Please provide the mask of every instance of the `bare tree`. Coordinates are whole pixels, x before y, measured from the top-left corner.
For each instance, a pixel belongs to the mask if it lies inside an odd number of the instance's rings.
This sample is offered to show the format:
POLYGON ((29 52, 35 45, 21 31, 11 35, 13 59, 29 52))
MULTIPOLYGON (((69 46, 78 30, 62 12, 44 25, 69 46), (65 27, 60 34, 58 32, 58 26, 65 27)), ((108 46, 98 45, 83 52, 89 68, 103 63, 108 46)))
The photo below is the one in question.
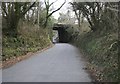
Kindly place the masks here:
POLYGON ((46 18, 44 26, 46 27, 48 22, 49 17, 53 15, 53 13, 57 12, 58 11, 63 7, 66 2, 66 0, 64 2, 60 7, 55 10, 54 10, 50 13, 49 14, 50 8, 57 0, 56 1, 51 3, 50 5, 49 0, 45 1, 47 0, 43 1, 45 2, 46 10, 46 18))
POLYGON ((7 24, 7 28, 5 31, 3 28, 3 33, 7 33, 8 35, 16 37, 18 33, 17 30, 18 23, 20 19, 24 17, 24 16, 35 4, 35 2, 32 3, 28 2, 3 2, 1 7, 2 9, 2 15, 4 19, 5 17, 7 24))
POLYGON ((80 14, 84 14, 82 15, 86 18, 90 25, 91 29, 91 30, 96 31, 96 25, 99 26, 101 17, 101 11, 103 11, 102 8, 102 4, 98 2, 81 2, 83 3, 79 2, 72 2, 74 3, 69 3, 72 5, 73 9, 74 10, 77 17, 78 18, 78 22, 81 22, 79 21, 80 19, 80 14), (79 13, 76 12, 79 11, 79 13))

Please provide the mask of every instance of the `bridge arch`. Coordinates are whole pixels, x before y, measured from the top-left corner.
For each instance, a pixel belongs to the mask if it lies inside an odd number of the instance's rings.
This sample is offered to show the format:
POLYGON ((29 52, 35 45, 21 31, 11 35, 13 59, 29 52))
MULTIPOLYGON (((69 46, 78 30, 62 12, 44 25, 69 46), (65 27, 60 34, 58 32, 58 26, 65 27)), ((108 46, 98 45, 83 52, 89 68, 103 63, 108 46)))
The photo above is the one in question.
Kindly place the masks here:
POLYGON ((66 30, 70 27, 66 24, 54 24, 53 29, 53 30, 57 30, 58 31, 58 35, 59 41, 57 42, 62 43, 68 43, 70 40, 68 32, 66 30))

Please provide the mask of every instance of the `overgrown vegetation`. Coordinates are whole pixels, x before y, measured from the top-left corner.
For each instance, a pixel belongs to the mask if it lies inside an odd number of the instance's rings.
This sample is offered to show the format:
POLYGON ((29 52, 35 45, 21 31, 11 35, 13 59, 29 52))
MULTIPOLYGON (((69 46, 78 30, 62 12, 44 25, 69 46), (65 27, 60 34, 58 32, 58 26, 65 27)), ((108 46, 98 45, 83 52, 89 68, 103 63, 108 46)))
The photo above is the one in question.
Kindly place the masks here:
POLYGON ((24 55, 28 53, 29 52, 35 52, 44 48, 52 44, 51 43, 51 42, 49 38, 48 37, 48 31, 47 29, 39 28, 38 29, 38 25, 32 25, 31 23, 27 22, 23 22, 21 21, 19 25, 20 25, 19 28, 19 34, 20 34, 17 38, 5 36, 4 34, 3 39, 3 60, 7 60, 11 58, 15 58, 13 57, 24 55))
POLYGON ((0 6, 2 14, 2 30, 3 34, 2 47, 3 45, 2 49, 3 53, 2 52, 3 61, 5 61, 12 58, 16 58, 18 56, 24 55, 28 53, 29 52, 34 52, 42 49, 50 45, 51 45, 52 36, 53 36, 52 30, 52 26, 55 20, 52 14, 61 9, 61 8, 65 3, 65 2, 63 3, 61 7, 56 10, 54 12, 50 13, 52 9, 50 8, 54 3, 54 2, 50 4, 49 1, 49 0, 43 2, 42 1, 38 2, 2 2, 2 5, 0 6), (43 5, 44 3, 46 6, 45 8, 43 5), (49 8, 47 8, 48 6, 49 6, 49 8))
MULTIPOLYGON (((118 42, 120 42, 118 38, 118 22, 120 19, 118 16, 119 11, 118 8, 118 3, 116 2, 78 2, 77 0, 73 0, 75 1, 70 3, 75 14, 77 18, 78 24, 77 26, 74 21, 76 19, 75 17, 71 18, 69 9, 68 11, 65 15, 63 14, 59 14, 61 15, 58 20, 58 22, 62 22, 68 21, 66 23, 70 24, 74 24, 74 27, 70 25, 67 29, 67 34, 73 43, 81 49, 85 55, 84 55, 89 62, 88 66, 89 70, 93 72, 94 77, 96 77, 97 81, 107 81, 109 82, 118 81, 119 74, 117 73, 119 72, 118 67, 118 42)), ((55 2, 50 3, 49 0, 44 0, 44 2, 38 2, 40 3, 32 2, 3 2, 1 8, 2 14, 3 20, 2 18, 3 34, 3 52, 2 57, 3 55, 3 61, 5 61, 11 58, 12 58, 23 55, 29 52, 34 52, 46 47, 47 46, 51 44, 52 36, 53 36, 52 29, 51 29, 53 25, 55 19, 51 15, 62 8, 66 1, 58 8, 54 10, 51 10, 51 8, 55 2), (45 7, 41 5, 44 3, 45 7)))
POLYGON ((82 36, 81 35, 76 38, 78 39, 74 39, 74 43, 79 47, 81 48, 79 49, 82 49, 86 57, 89 61, 90 63, 88 67, 94 72, 94 76, 96 77, 98 81, 117 81, 118 79, 118 48, 117 50, 118 45, 116 41, 118 40, 117 36, 118 35, 114 33, 103 35, 96 35, 99 33, 95 32, 97 33, 88 33, 82 36))
POLYGON ((82 22, 80 22, 78 26, 80 26, 81 27, 74 26, 75 28, 68 29, 72 31, 71 33, 70 33, 73 38, 72 37, 72 42, 82 50, 86 59, 89 61, 88 67, 90 71, 91 71, 93 75, 97 80, 98 81, 105 81, 109 82, 118 81, 119 74, 118 63, 118 19, 119 21, 118 13, 117 9, 114 7, 118 7, 118 3, 113 3, 91 2, 82 2, 84 3, 78 2, 75 2, 71 3, 74 10, 75 12, 76 10, 76 14, 79 14, 78 10, 79 11, 80 11, 82 16, 87 19, 87 23, 86 21, 82 22), (88 29, 83 29, 86 28, 85 24, 88 25, 87 28, 88 29), (87 24, 89 23, 89 25, 87 24))

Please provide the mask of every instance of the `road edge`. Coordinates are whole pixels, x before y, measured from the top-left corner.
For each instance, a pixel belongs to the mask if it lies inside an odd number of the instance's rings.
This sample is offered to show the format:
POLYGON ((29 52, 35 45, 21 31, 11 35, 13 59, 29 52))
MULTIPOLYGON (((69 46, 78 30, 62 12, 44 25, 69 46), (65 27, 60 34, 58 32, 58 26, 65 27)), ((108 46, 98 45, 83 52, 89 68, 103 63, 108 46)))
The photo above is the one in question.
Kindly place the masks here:
POLYGON ((32 56, 35 56, 33 55, 39 53, 43 52, 48 49, 54 46, 54 44, 50 44, 50 45, 38 51, 34 52, 29 52, 25 55, 19 56, 15 58, 12 58, 4 62, 0 63, 0 69, 3 69, 8 68, 19 62, 20 62, 29 58, 32 56))

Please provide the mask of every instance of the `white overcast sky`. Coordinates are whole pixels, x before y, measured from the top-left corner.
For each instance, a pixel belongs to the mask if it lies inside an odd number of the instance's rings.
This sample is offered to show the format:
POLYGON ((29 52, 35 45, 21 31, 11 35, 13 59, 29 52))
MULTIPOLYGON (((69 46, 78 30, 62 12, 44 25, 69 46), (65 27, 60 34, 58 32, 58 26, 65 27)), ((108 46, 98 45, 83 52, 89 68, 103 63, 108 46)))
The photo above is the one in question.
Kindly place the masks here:
MULTIPOLYGON (((59 14, 60 12, 65 13, 66 13, 68 9, 67 9, 70 5, 67 3, 74 1, 72 0, 66 0, 66 3, 60 10, 53 14, 53 15, 57 20, 59 16, 59 14)), ((118 2, 120 0, 77 0, 75 1, 82 2, 92 2, 96 1, 101 2, 107 2, 105 1, 110 2, 118 2)), ((54 0, 48 0, 51 2, 49 3, 56 1, 54 4, 54 8, 56 8, 60 7, 62 3, 64 3, 65 0, 56 0, 58 1, 54 0)), ((45 0, 41 0, 43 1, 45 0)))
MULTIPOLYGON (((66 9, 70 6, 69 5, 68 3, 73 0, 66 0, 66 4, 60 9, 61 10, 57 12, 52 15, 57 19, 59 16, 59 12, 66 13, 68 9, 66 9)), ((65 0, 59 0, 54 4, 54 8, 56 8, 60 7, 62 3, 64 3, 65 0)), ((52 1, 56 1, 54 0, 49 0, 52 1)))
MULTIPOLYGON (((59 16, 59 14, 60 12, 65 13, 67 12, 67 8, 69 7, 69 4, 67 4, 73 0, 66 0, 66 3, 60 10, 53 14, 53 15, 57 20, 59 16)), ((62 4, 63 4, 65 0, 56 0, 58 1, 54 0, 48 0, 51 2, 49 3, 56 1, 54 4, 54 9, 52 10, 54 10, 60 7, 61 5, 62 4)))

